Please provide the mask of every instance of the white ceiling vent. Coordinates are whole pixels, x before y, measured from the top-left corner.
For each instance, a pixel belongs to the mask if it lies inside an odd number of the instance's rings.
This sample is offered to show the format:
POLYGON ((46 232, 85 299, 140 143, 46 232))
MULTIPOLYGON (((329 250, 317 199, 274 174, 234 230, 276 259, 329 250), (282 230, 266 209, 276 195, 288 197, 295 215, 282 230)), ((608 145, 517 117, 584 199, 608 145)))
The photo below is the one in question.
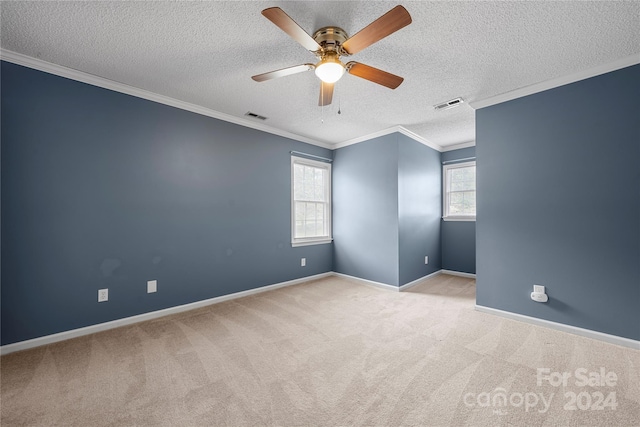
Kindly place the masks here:
POLYGON ((267 117, 256 114, 249 111, 244 115, 253 118, 255 118, 263 121, 268 119, 267 118, 267 117))
POLYGON ((464 101, 463 99, 459 97, 440 104, 433 106, 436 111, 446 110, 447 109, 453 108, 465 102, 464 101))

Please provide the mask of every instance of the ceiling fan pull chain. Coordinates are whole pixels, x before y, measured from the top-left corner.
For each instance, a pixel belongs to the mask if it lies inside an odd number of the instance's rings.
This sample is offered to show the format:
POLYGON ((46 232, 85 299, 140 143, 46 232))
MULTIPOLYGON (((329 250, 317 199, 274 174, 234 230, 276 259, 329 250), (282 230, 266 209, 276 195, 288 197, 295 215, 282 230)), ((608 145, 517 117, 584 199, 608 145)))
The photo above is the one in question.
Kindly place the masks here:
MULTIPOLYGON (((322 102, 321 109, 321 123, 324 124, 324 102, 322 102)), ((321 84, 321 96, 323 100, 324 98, 324 85, 321 84)))

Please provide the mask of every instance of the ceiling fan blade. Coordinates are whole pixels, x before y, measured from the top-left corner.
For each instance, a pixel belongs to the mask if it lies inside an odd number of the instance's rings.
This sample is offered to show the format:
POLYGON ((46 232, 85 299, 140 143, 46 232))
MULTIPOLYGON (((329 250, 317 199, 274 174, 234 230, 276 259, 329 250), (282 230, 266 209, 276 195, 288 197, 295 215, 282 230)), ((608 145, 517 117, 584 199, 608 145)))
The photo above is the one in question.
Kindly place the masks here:
POLYGON ((319 106, 325 106, 331 104, 334 88, 334 83, 326 83, 321 80, 321 86, 319 100, 319 106))
POLYGON ((412 20, 407 10, 403 6, 398 5, 351 37, 342 44, 342 49, 348 54, 354 54, 360 51, 395 32, 396 31, 410 24, 412 20))
POLYGON ((358 77, 362 78, 387 87, 391 89, 395 89, 405 80, 401 77, 370 66, 352 61, 346 65, 347 72, 358 77))
POLYGON ((261 74, 252 76, 252 79, 258 82, 261 82, 290 75, 314 69, 316 67, 312 64, 304 64, 273 71, 261 74))
POLYGON ((271 7, 262 11, 263 15, 286 33, 292 38, 308 50, 313 52, 322 48, 307 32, 306 32, 290 17, 281 9, 278 7, 271 7))

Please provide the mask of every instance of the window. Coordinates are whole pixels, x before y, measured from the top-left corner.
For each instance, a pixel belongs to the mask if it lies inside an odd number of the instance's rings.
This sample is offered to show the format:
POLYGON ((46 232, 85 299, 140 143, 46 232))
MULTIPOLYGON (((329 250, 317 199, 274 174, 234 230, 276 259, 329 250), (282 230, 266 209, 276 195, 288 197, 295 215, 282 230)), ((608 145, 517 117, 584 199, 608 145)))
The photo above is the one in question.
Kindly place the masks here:
POLYGON ((291 160, 292 186, 292 246, 298 246, 325 243, 331 242, 331 164, 292 156, 291 160))
POLYGON ((476 161, 445 165, 443 168, 443 220, 474 221, 476 217, 476 161))

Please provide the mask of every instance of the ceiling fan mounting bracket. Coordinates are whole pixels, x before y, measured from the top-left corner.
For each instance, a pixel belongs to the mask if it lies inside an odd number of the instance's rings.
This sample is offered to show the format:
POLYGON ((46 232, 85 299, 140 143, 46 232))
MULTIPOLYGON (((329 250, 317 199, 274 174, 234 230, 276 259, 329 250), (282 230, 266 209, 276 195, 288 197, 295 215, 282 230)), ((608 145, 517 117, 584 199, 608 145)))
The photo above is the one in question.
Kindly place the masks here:
POLYGON ((323 27, 315 31, 312 37, 316 43, 317 43, 321 46, 321 50, 314 52, 318 55, 322 55, 326 52, 336 52, 340 55, 346 55, 339 47, 349 38, 347 32, 341 28, 332 26, 327 27, 323 27))

